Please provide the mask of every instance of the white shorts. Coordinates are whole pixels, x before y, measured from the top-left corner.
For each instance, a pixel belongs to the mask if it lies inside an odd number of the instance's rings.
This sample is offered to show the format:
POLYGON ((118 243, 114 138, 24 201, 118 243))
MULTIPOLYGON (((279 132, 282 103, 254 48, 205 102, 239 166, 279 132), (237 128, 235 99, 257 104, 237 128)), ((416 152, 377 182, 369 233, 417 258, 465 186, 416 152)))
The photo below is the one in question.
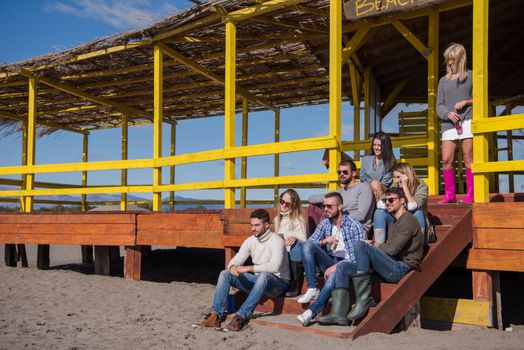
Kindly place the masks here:
POLYGON ((456 128, 453 128, 442 133, 442 137, 441 139, 442 141, 447 140, 451 140, 451 141, 464 139, 473 138, 473 136, 471 132, 471 119, 467 120, 465 120, 462 124, 462 129, 463 131, 461 135, 458 135, 457 132, 456 128))

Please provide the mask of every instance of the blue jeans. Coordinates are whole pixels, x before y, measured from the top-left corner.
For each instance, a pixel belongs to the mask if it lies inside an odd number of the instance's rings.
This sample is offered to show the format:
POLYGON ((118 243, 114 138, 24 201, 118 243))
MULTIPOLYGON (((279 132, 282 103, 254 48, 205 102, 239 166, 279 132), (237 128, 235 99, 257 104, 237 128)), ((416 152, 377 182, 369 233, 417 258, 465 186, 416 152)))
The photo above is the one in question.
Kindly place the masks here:
POLYGON ((349 288, 349 280, 352 275, 356 274, 356 267, 355 263, 349 262, 348 260, 344 260, 337 263, 335 272, 329 275, 324 285, 316 299, 313 304, 309 305, 309 310, 311 310, 314 316, 321 312, 328 300, 330 299, 333 289, 338 288, 349 288))
POLYGON ((302 262, 302 242, 301 242, 297 240, 291 247, 289 254, 290 260, 294 262, 302 262))
POLYGON ((302 258, 306 280, 308 288, 318 288, 318 283, 316 273, 316 268, 317 266, 324 272, 326 269, 335 264, 342 259, 331 256, 326 253, 320 246, 315 243, 311 241, 307 240, 302 245, 302 258))
POLYGON ((380 249, 369 244, 363 241, 359 241, 355 244, 354 251, 356 260, 357 274, 368 273, 371 267, 379 275, 385 280, 390 283, 396 283, 401 280, 404 275, 409 272, 412 268, 403 262, 394 259, 380 249))
POLYGON ((238 278, 232 274, 227 270, 223 270, 219 276, 215 292, 212 308, 218 315, 222 315, 225 309, 227 297, 228 297, 230 286, 233 286, 244 292, 248 293, 248 297, 236 313, 246 319, 249 316, 263 297, 276 297, 284 295, 288 287, 288 282, 279 278, 271 273, 266 272, 262 272, 257 275, 250 273, 241 273, 238 278))
MULTIPOLYGON (((383 209, 376 209, 374 213, 373 220, 373 227, 379 229, 386 229, 394 220, 393 216, 383 209)), ((426 221, 424 211, 420 209, 418 209, 410 213, 416 218, 419 223, 420 227, 424 229, 426 226, 426 221)))

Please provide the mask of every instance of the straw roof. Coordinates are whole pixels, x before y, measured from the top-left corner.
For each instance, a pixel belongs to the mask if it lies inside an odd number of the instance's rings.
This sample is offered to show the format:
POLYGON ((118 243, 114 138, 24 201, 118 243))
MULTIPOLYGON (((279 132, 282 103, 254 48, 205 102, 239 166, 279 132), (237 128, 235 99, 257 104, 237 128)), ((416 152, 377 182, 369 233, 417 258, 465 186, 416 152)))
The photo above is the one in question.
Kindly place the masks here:
MULTIPOLYGON (((38 121, 44 124, 76 129, 92 129, 118 126, 124 112, 133 124, 152 120, 153 98, 153 53, 155 44, 159 43, 192 61, 219 79, 224 76, 225 25, 221 21, 221 13, 228 13, 257 4, 250 0, 212 0, 181 12, 144 29, 131 31, 100 39, 66 51, 52 53, 25 61, 0 66, 0 125, 6 130, 16 130, 15 119, 27 114, 28 78, 19 72, 29 72, 45 83, 38 85, 37 104, 38 121), (76 94, 67 93, 55 87, 73 88, 76 94)), ((237 23, 237 92, 246 91, 250 93, 250 111, 327 103, 329 92, 328 62, 329 40, 329 0, 305 2, 237 23)), ((427 93, 427 61, 391 26, 383 26, 372 32, 352 60, 362 75, 364 66, 370 66, 384 98, 401 81, 407 81, 399 96, 399 101, 425 102, 427 93)), ((490 13, 490 98, 510 97, 522 93, 520 81, 524 81, 522 6, 518 0, 492 2, 490 13), (508 74, 515 78, 515 83, 508 82, 508 74)), ((224 86, 164 54, 164 118, 167 123, 183 119, 223 115, 224 86)), ((471 6, 466 6, 440 14, 440 51, 451 41, 463 42, 470 53, 471 47, 471 6)), ((403 22, 422 42, 427 42, 427 17, 406 18, 403 22)), ((348 42, 360 24, 344 21, 344 43, 348 42)), ((348 100, 351 95, 349 72, 345 65, 343 80, 344 99, 348 100)), ((48 133, 56 130, 45 126, 40 132, 48 133)), ((242 96, 238 95, 237 109, 241 108, 242 96)))

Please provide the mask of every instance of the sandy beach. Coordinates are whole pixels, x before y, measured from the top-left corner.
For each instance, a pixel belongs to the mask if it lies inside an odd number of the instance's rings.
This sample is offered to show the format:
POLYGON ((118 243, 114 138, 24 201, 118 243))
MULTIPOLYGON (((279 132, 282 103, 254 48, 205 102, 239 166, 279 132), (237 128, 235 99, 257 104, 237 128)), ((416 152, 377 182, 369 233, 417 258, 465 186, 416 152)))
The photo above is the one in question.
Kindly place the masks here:
POLYGON ((52 246, 51 251, 51 269, 47 271, 37 270, 35 266, 36 255, 34 247, 28 246, 30 268, 8 268, 2 265, 0 271, 0 349, 228 349, 345 349, 352 348, 383 349, 387 347, 413 349, 524 349, 524 326, 513 325, 511 333, 490 329, 465 329, 450 331, 436 331, 412 328, 407 331, 392 335, 378 334, 367 335, 354 341, 282 330, 251 324, 241 333, 225 333, 213 330, 192 329, 191 324, 199 320, 207 313, 213 295, 216 276, 222 265, 223 254, 219 251, 162 250, 154 252, 144 263, 144 281, 136 282, 126 281, 120 276, 109 277, 92 275, 91 269, 80 266, 80 248, 75 246, 52 246))

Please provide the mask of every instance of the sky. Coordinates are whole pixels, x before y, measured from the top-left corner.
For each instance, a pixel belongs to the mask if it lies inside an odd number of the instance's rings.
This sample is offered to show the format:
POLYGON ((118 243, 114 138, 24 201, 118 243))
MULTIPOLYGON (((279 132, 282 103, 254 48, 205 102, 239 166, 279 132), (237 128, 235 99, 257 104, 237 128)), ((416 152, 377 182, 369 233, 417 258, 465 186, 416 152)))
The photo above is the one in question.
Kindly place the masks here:
MULTIPOLYGON (((55 51, 65 50, 101 37, 146 26, 161 18, 193 6, 192 2, 185 0, 159 1, 137 0, 60 0, 3 0, 0 6, 0 28, 5 35, 0 53, 0 63, 11 63, 55 51)), ((214 149, 223 148, 223 118, 215 117, 180 122, 177 128, 177 154, 181 154, 214 149)), ((315 106, 281 110, 281 141, 328 135, 328 105, 315 106)), ((80 162, 82 153, 82 139, 80 135, 64 132, 59 132, 38 139, 36 147, 36 164, 80 162)), ((89 161, 116 160, 120 158, 120 129, 91 132, 89 143, 89 161)), ((280 155, 280 175, 321 173, 326 171, 321 165, 322 150, 280 155)), ((216 161, 176 167, 176 183, 219 180, 223 179, 223 161, 216 161)), ((153 136, 152 125, 129 128, 129 159, 150 158, 153 152, 152 142, 153 136)), ((269 112, 250 113, 248 144, 270 143, 273 139, 273 113, 269 112)), ((8 136, 0 135, 0 166, 19 165, 21 161, 21 134, 15 134, 8 136)), ((248 158, 248 177, 258 177, 273 176, 273 156, 248 158)), ((117 185, 120 181, 119 171, 89 172, 88 185, 117 185)), ((35 180, 75 184, 80 184, 80 173, 38 174, 35 180)), ((344 102, 342 126, 343 140, 353 140, 353 123, 352 106, 344 102)), ((383 122, 383 131, 397 132, 396 113, 400 110, 422 110, 424 106, 397 106, 383 122)), ((131 169, 129 173, 129 184, 150 184, 152 177, 151 169, 131 169)), ((196 198, 223 199, 223 191, 218 190, 176 192, 180 196, 196 198)), ((272 190, 248 190, 248 199, 272 199, 272 190)), ((163 125, 163 156, 169 155, 169 125, 163 125)), ((241 118, 237 115, 237 145, 241 144, 241 118)), ((301 197, 305 198, 317 190, 299 190, 301 197)), ((169 171, 166 167, 163 171, 163 183, 169 183, 169 171)), ((240 161, 237 161, 237 178, 240 174, 240 161)), ((136 194, 149 199, 151 194, 136 194)))

